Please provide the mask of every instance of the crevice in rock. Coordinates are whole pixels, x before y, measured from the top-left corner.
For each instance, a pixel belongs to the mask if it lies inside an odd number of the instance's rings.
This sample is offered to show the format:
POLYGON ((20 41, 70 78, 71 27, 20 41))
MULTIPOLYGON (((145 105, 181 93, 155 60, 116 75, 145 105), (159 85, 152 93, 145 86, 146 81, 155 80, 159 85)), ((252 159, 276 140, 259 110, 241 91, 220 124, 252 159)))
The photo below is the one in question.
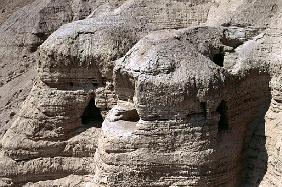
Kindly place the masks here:
POLYGON ((229 122, 227 112, 228 108, 225 101, 224 100, 218 105, 220 106, 218 106, 216 111, 220 114, 220 118, 218 124, 218 132, 220 133, 225 131, 229 129, 229 122))
POLYGON ((200 104, 203 111, 204 117, 207 118, 207 103, 205 102, 201 102, 200 104))
POLYGON ((31 44, 29 50, 31 53, 36 52, 39 46, 47 39, 50 34, 51 33, 35 33, 34 36, 36 37, 37 41, 31 44))
POLYGON ((88 104, 88 105, 85 109, 82 116, 81 117, 81 123, 83 126, 92 127, 101 128, 102 126, 103 118, 99 109, 99 108, 96 107, 94 98, 92 98, 88 104))

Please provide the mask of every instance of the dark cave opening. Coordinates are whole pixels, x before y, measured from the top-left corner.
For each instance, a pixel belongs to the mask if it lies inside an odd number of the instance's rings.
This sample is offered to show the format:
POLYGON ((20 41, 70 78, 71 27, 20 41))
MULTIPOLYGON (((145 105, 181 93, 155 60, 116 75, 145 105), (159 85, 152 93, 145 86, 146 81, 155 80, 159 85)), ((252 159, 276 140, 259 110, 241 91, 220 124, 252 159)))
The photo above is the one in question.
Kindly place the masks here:
POLYGON ((95 100, 92 98, 88 104, 88 106, 86 107, 84 112, 81 118, 81 121, 82 125, 86 126, 91 127, 101 128, 102 126, 103 118, 99 109, 100 108, 97 108, 95 104, 95 100))
POLYGON ((229 125, 228 116, 227 112, 228 108, 225 101, 222 101, 219 106, 218 106, 216 111, 220 114, 220 119, 218 123, 218 132, 221 132, 229 129, 229 125))
POLYGON ((221 67, 225 66, 224 65, 224 53, 223 52, 219 52, 221 53, 214 54, 213 59, 212 59, 214 63, 221 67))
POLYGON ((126 121, 137 122, 140 120, 139 113, 138 115, 137 110, 130 110, 132 111, 128 111, 123 114, 122 120, 126 121))
POLYGON ((212 57, 212 61, 219 66, 222 67, 224 66, 224 58, 225 54, 224 53, 224 49, 221 47, 218 51, 214 53, 212 57))

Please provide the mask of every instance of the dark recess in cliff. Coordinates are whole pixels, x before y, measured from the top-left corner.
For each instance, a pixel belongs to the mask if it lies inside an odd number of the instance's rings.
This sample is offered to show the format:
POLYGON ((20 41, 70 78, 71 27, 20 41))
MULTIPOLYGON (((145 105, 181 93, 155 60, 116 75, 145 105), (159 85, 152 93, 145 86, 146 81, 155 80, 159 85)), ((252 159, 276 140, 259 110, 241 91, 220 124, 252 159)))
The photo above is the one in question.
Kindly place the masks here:
POLYGON ((95 102, 95 100, 92 98, 89 103, 87 107, 86 107, 84 112, 81 118, 81 121, 82 125, 88 126, 91 127, 101 128, 102 126, 103 119, 100 110, 96 107, 95 102))

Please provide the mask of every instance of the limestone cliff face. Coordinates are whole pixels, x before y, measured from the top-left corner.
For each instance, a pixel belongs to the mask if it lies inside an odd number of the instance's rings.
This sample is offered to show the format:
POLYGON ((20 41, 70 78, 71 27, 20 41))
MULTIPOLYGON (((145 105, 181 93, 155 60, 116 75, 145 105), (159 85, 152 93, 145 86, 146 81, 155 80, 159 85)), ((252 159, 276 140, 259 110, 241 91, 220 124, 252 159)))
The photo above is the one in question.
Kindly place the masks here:
MULTIPOLYGON (((231 186, 281 186, 282 165, 281 138, 282 81, 281 50, 282 31, 281 4, 278 0, 264 1, 260 0, 222 1, 205 0, 197 1, 171 1, 167 0, 151 1, 140 0, 116 1, 36 1, 17 12, 0 26, 4 33, 0 38, 0 42, 8 42, 0 50, 16 64, 22 54, 31 61, 37 62, 37 75, 31 74, 28 67, 19 77, 26 75, 27 82, 34 76, 33 86, 18 113, 13 113, 11 122, 6 125, 7 130, 1 139, 0 176, 0 186, 161 186, 231 186), (21 52, 17 54, 8 49, 16 49, 21 52), (16 17, 24 21, 15 22, 16 17), (24 17, 28 10, 32 13, 24 17)), ((0 91, 5 101, 9 94, 3 91, 17 80, 5 81, 10 77, 3 74, 4 81, 0 91)), ((2 109, 1 115, 6 116, 14 105, 2 109)))
POLYGON ((1 116, 0 127, 1 130, 0 135, 1 137, 15 119, 14 117, 17 113, 21 104, 26 98, 32 86, 32 80, 36 76, 35 69, 38 57, 36 55, 39 44, 40 45, 47 39, 49 35, 59 28, 63 24, 77 20, 83 19, 88 16, 91 12, 100 11, 106 12, 114 7, 119 5, 122 1, 114 1, 110 3, 106 3, 104 0, 96 1, 72 0, 43 0, 31 1, 31 0, 23 2, 19 0, 6 2, 0 2, 4 4, 4 10, 9 9, 8 7, 16 7, 25 4, 26 6, 13 13, 9 18, 3 20, 3 22, 0 26, 0 61, 1 65, 0 70, 0 118, 1 116))

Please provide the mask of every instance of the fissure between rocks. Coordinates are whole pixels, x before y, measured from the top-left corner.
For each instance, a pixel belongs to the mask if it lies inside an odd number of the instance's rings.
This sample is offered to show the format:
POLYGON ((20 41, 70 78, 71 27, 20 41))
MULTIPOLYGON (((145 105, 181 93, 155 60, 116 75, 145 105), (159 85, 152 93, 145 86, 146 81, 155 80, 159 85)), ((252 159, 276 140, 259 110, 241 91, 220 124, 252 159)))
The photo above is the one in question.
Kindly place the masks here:
POLYGON ((229 124, 227 112, 228 108, 225 101, 223 100, 217 108, 217 112, 220 114, 220 118, 218 124, 218 132, 222 132, 228 130, 229 128, 229 124))

